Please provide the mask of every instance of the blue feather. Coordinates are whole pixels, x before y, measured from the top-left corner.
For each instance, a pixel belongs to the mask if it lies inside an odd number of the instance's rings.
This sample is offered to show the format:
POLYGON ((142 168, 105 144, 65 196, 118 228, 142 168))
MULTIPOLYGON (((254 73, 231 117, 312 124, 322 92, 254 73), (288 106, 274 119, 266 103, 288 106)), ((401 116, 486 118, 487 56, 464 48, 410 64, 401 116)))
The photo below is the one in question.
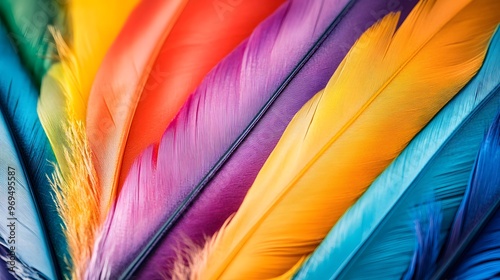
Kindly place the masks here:
POLYGON ((500 113, 488 131, 485 139, 478 154, 468 187, 458 211, 449 235, 449 240, 441 258, 437 261, 439 269, 433 279, 439 279, 443 276, 449 276, 454 279, 491 279, 495 277, 500 277, 500 213, 499 209, 500 203, 500 113))
MULTIPOLYGON (((38 119, 37 110, 38 93, 20 61, 3 26, 0 26, 0 110, 5 117, 5 121, 8 126, 22 163, 25 168, 26 177, 39 204, 42 216, 52 243, 57 251, 58 263, 62 264, 67 253, 67 247, 62 228, 62 222, 53 199, 53 191, 47 177, 53 174, 55 159, 47 138, 38 119)), ((3 159, 5 151, 1 151, 3 159)))
POLYGON ((437 260, 440 247, 440 232, 442 221, 441 207, 438 203, 430 202, 426 210, 419 206, 419 212, 415 220, 415 230, 417 239, 416 246, 410 266, 408 270, 403 277, 404 280, 417 279, 428 279, 432 271, 428 268, 433 268, 437 260))
POLYGON ((439 112, 436 116, 414 139, 398 158, 377 179, 366 192, 344 215, 299 272, 295 275, 295 279, 371 279, 375 274, 382 279, 400 279, 409 266, 415 249, 416 239, 411 216, 419 207, 424 207, 431 197, 436 199, 442 207, 442 222, 440 232, 441 241, 450 226, 465 190, 475 157, 483 137, 484 132, 495 116, 500 102, 500 74, 500 32, 497 32, 492 41, 484 64, 480 71, 462 91, 439 112))
POLYGON ((8 248, 10 247, 0 235, 0 256, 1 260, 0 271, 0 280, 23 279, 54 279, 54 277, 50 278, 46 275, 35 268, 30 266, 30 264, 25 262, 16 255, 11 254, 8 248))
MULTIPOLYGON (((0 159, 0 182, 4 182, 5 186, 0 189, 0 218, 3 222, 0 228, 0 242, 8 248, 11 255, 25 263, 27 267, 40 271, 47 279, 55 279, 55 269, 52 262, 46 236, 43 229, 37 206, 33 197, 30 184, 25 174, 24 165, 21 159, 9 127, 6 122, 3 112, 0 109, 0 151, 2 151, 2 156, 0 159)), ((19 262, 15 262, 13 267, 23 267, 19 262)), ((36 279, 36 277, 30 277, 30 279, 36 279)))

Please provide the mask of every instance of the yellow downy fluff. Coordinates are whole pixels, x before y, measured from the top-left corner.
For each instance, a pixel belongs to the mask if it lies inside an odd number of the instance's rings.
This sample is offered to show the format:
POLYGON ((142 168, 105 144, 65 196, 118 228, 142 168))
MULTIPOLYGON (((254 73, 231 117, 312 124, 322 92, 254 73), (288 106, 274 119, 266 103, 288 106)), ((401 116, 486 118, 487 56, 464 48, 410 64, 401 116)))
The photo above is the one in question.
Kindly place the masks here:
POLYGON ((371 183, 431 119, 475 74, 483 61, 489 39, 500 20, 500 0, 428 0, 418 4, 396 33, 398 14, 390 14, 366 32, 353 47, 333 76, 324 91, 319 93, 297 113, 262 169, 234 218, 192 259, 190 269, 182 270, 184 277, 191 279, 266 279, 282 276, 290 277, 290 270, 313 251, 348 207, 352 205, 371 183))
POLYGON ((82 279, 92 250, 96 231, 102 223, 106 213, 101 213, 99 206, 100 189, 95 172, 85 130, 85 121, 88 98, 94 78, 106 53, 121 29, 128 15, 140 0, 71 0, 68 6, 69 29, 71 36, 67 43, 56 29, 50 29, 56 41, 61 62, 53 65, 43 80, 38 110, 41 122, 48 137, 57 159, 59 170, 53 175, 52 182, 57 194, 56 200, 65 225, 65 233, 67 238, 71 260, 72 279, 82 279))

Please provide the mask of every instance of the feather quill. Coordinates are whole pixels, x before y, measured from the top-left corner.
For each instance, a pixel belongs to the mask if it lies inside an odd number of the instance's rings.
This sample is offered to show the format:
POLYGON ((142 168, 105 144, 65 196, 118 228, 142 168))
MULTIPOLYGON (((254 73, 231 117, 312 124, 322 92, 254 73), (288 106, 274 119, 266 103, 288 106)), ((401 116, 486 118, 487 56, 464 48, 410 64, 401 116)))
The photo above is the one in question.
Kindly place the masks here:
POLYGON ((91 146, 96 156, 96 165, 101 185, 106 186, 103 196, 103 207, 108 208, 115 200, 133 162, 143 150, 152 144, 158 143, 164 131, 195 88, 211 68, 248 36, 258 23, 275 10, 285 0, 259 1, 238 1, 231 10, 221 15, 212 2, 204 0, 181 0, 168 2, 157 0, 142 2, 133 13, 105 59, 94 84, 89 102, 93 105, 88 110, 87 129, 91 146))
POLYGON ((85 271, 94 241, 95 232, 104 219, 98 204, 100 191, 85 131, 85 122, 88 98, 94 78, 105 55, 124 23, 127 17, 139 0, 129 0, 123 1, 76 0, 68 2, 68 16, 70 23, 71 40, 66 44, 59 30, 52 29, 62 63, 53 64, 42 83, 42 90, 38 106, 38 114, 57 158, 58 168, 51 178, 60 214, 65 224, 64 232, 69 248, 68 264, 71 268, 72 278, 80 278, 85 271))
MULTIPOLYGON (((56 268, 61 270, 67 251, 67 247, 62 230, 62 222, 57 212, 56 206, 52 198, 54 194, 47 178, 53 171, 54 156, 36 113, 36 106, 38 98, 38 93, 18 58, 3 26, 0 25, 0 71, 0 109, 4 115, 16 144, 20 158, 24 165, 26 177, 30 183, 34 197, 39 205, 44 205, 40 208, 41 216, 41 224, 45 226, 50 239, 49 250, 52 250, 52 245, 58 254, 50 253, 57 258, 56 268)), ((4 154, 2 150, 2 159, 4 154)))
POLYGON ((250 278, 268 278, 280 276, 299 263, 315 248, 345 211, 369 185, 402 150, 418 131, 460 90, 479 68, 486 52, 487 43, 500 19, 497 13, 500 3, 491 0, 479 1, 421 1, 394 34, 399 15, 391 14, 364 34, 354 46, 336 71, 326 88, 305 105, 293 119, 256 179, 241 206, 229 223, 206 245, 189 276, 195 279, 233 279, 241 275, 250 278))
MULTIPOLYGON (((24 163, 20 153, 16 146, 18 141, 11 132, 2 109, 0 112, 0 149, 2 153, 0 160, 0 181, 5 182, 6 186, 1 188, 0 193, 1 200, 0 203, 0 216, 4 222, 0 229, 0 237, 2 245, 6 245, 9 250, 9 257, 13 255, 14 259, 18 257, 26 262, 26 266, 38 271, 46 278, 51 279, 56 279, 56 274, 52 256, 48 246, 47 237, 38 211, 38 207, 32 193, 32 187, 24 169, 24 163)), ((41 279, 40 276, 36 275, 26 275, 33 279, 41 279)), ((14 262, 12 267, 16 267, 16 262, 14 262)), ((23 275, 16 275, 20 277, 23 275)))
POLYGON ((35 78, 36 84, 38 86, 46 72, 55 60, 55 46, 53 38, 49 33, 48 26, 56 26, 64 32, 64 13, 61 6, 60 1, 50 0, 2 0, 0 3, 0 16, 4 21, 11 37, 19 51, 23 62, 35 78))
POLYGON ((179 255, 184 255, 178 251, 185 251, 185 240, 196 245, 202 245, 206 236, 211 236, 219 229, 227 218, 237 210, 257 174, 279 139, 292 117, 311 97, 325 86, 335 70, 353 43, 363 32, 367 28, 390 11, 402 10, 402 18, 406 16, 417 1, 404 1, 400 6, 388 5, 387 1, 362 0, 353 2, 352 6, 341 16, 341 20, 323 35, 324 41, 318 40, 317 44, 318 48, 311 56, 293 79, 278 95, 273 103, 255 126, 242 141, 221 168, 213 175, 213 179, 207 179, 207 183, 200 195, 194 202, 183 214, 161 242, 151 256, 147 259, 138 276, 147 279, 151 279, 161 271, 171 272, 173 263, 179 255))
POLYGON ((241 45, 212 70, 191 97, 164 135, 158 148, 152 147, 148 148, 134 165, 126 181, 115 206, 111 211, 100 243, 93 260, 99 268, 112 256, 138 257, 124 274, 130 276, 157 242, 193 198, 190 192, 196 195, 205 180, 218 166, 219 159, 232 150, 231 146, 252 122, 262 108, 266 108, 268 101, 272 101, 276 92, 287 84, 289 78, 300 66, 296 68, 332 22, 337 22, 337 17, 349 1, 311 1, 295 0, 285 4, 255 30, 250 38, 241 45), (132 226, 142 229, 131 234, 123 235, 131 225, 129 221, 137 221, 136 217, 147 217, 132 226), (263 78, 252 82, 242 77, 253 77, 258 76, 263 78), (297 22, 312 22, 298 27, 297 22), (163 231, 158 229, 163 225, 163 231), (125 248, 122 244, 129 244, 125 248))
POLYGON ((295 279, 314 279, 320 276, 328 276, 338 279, 368 278, 374 275, 387 279, 400 277, 408 266, 414 252, 415 242, 414 229, 408 225, 412 224, 410 214, 425 206, 429 198, 438 199, 443 209, 441 227, 437 230, 441 233, 438 247, 441 248, 444 235, 450 227, 464 191, 478 150, 483 137, 483 133, 495 116, 500 98, 499 92, 500 78, 496 73, 500 70, 500 34, 497 32, 490 45, 484 64, 477 75, 457 94, 410 143, 397 159, 377 178, 367 191, 343 216, 297 275, 295 279))

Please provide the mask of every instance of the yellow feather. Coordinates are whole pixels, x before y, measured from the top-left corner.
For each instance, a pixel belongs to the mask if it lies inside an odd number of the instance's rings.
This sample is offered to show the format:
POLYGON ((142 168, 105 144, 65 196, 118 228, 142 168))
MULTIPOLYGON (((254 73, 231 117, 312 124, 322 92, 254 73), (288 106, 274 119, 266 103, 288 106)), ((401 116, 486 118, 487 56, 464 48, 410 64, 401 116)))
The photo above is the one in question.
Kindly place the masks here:
POLYGON ((327 87, 302 108, 289 125, 277 146, 263 167, 234 218, 198 253, 189 273, 191 279, 269 279, 285 274, 313 251, 348 207, 352 205, 371 183, 445 104, 460 90, 477 71, 483 61, 489 39, 500 20, 500 0, 444 0, 440 1, 421 1, 396 33, 399 14, 390 14, 366 32, 353 47, 331 79, 327 87))
POLYGON ((90 258, 96 231, 102 223, 104 215, 99 208, 100 189, 97 179, 85 131, 85 122, 88 97, 97 71, 106 53, 121 29, 128 16, 139 0, 69 0, 68 14, 71 38, 66 42, 60 32, 52 28, 61 62, 53 65, 43 79, 40 99, 38 105, 38 114, 56 156, 59 169, 53 176, 52 182, 57 194, 56 200, 65 225, 65 233, 67 237, 72 267, 72 279, 81 279, 90 258))

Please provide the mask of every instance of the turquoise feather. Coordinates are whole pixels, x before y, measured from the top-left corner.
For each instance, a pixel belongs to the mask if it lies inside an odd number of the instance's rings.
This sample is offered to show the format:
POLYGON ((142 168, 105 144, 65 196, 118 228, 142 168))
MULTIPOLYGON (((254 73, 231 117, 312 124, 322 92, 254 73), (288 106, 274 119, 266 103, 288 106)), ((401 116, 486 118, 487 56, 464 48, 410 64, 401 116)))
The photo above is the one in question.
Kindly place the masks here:
POLYGON ((442 207, 441 237, 449 229, 466 187, 473 164, 485 132, 496 114, 500 103, 500 94, 496 90, 500 85, 500 32, 497 32, 492 41, 484 64, 479 73, 471 81, 414 139, 398 158, 381 174, 362 197, 346 212, 319 247, 295 276, 295 279, 368 279, 375 275, 381 279, 400 279, 409 266, 416 244, 414 225, 414 214, 430 200, 436 199, 442 207))
MULTIPOLYGON (((63 263, 68 250, 62 228, 62 222, 53 199, 53 192, 48 179, 53 173, 55 160, 52 150, 37 115, 37 108, 38 94, 14 49, 4 27, 0 25, 0 109, 10 130, 12 137, 17 148, 19 157, 25 168, 26 177, 39 204, 42 217, 52 243, 57 253, 59 267, 63 263)), ((5 151, 1 151, 3 159, 5 151)))

